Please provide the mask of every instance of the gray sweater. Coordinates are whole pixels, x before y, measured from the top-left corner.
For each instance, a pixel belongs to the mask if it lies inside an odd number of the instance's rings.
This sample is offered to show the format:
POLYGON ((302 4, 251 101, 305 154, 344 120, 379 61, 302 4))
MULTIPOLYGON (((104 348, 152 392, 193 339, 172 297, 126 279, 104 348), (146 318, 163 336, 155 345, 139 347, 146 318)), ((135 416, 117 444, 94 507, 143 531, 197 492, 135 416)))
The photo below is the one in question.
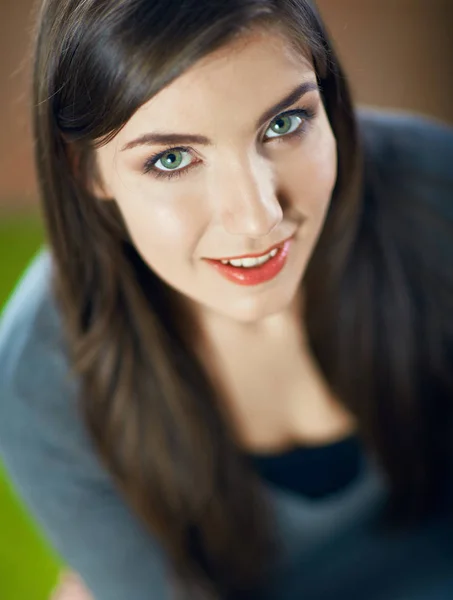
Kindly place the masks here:
MULTIPOLYGON (((56 550, 72 569, 79 572, 97 600, 162 600, 169 598, 165 555, 156 541, 146 534, 115 488, 109 475, 100 465, 76 408, 78 382, 70 377, 60 318, 50 287, 52 259, 45 248, 34 260, 16 288, 0 321, 0 454, 17 490, 56 550)), ((363 454, 365 468, 353 482, 331 495, 315 499, 283 489, 263 480, 263 493, 268 494, 275 512, 281 555, 258 598, 280 600, 444 600, 453 599, 453 501, 450 514, 440 514, 405 533, 392 534, 380 528, 379 520, 388 492, 382 474, 371 457, 363 454)), ((381 164, 391 163, 393 177, 410 169, 425 173, 432 187, 432 198, 449 219, 453 219, 453 130, 429 121, 402 115, 377 115, 362 113, 361 121, 366 136, 381 164), (436 180, 443 181, 437 190, 436 180)))

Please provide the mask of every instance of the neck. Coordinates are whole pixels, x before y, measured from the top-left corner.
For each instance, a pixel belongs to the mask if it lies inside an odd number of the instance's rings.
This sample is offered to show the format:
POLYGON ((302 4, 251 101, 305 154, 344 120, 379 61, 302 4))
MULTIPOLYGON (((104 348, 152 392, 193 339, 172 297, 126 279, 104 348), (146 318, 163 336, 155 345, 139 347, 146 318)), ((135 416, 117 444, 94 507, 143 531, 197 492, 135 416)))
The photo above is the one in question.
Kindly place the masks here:
POLYGON ((246 322, 238 321, 205 308, 198 309, 195 317, 198 324, 201 345, 217 348, 227 348, 234 351, 234 345, 248 343, 279 343, 292 338, 296 335, 300 341, 305 340, 305 333, 303 323, 303 293, 299 292, 288 306, 280 312, 268 315, 258 321, 246 322))

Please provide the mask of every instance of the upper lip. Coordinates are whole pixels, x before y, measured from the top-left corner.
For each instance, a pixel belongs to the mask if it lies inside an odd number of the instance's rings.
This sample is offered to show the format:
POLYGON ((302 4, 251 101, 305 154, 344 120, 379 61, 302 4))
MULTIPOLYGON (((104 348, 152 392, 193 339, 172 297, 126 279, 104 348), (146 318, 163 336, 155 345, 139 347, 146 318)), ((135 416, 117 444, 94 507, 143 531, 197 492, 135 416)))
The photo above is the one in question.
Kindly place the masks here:
POLYGON ((292 238, 294 234, 287 238, 275 244, 267 249, 257 253, 248 253, 243 255, 237 256, 233 256, 217 258, 211 260, 219 260, 217 261, 228 260, 226 261, 248 258, 253 258, 262 256, 269 253, 275 248, 279 248, 287 241, 292 238))

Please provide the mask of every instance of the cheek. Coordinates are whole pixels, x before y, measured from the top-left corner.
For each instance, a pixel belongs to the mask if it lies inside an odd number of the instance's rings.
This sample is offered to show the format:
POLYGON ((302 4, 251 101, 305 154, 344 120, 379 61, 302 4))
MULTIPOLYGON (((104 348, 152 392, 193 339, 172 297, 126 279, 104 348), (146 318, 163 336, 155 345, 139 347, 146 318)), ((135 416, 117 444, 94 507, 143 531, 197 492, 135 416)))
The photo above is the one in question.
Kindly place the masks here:
POLYGON ((328 207, 337 177, 337 156, 336 141, 329 127, 323 127, 313 131, 302 151, 296 155, 288 166, 290 176, 285 179, 290 183, 289 197, 293 199, 293 203, 301 212, 313 217, 317 215, 322 216, 328 207))
POLYGON ((129 193, 127 199, 117 195, 117 201, 130 235, 139 253, 150 263, 157 261, 165 254, 166 260, 170 259, 178 261, 189 258, 193 253, 205 227, 205 216, 201 210, 193 210, 196 203, 193 198, 183 197, 172 193, 170 189, 167 193, 157 193, 150 190, 143 190, 135 195, 129 193))
POLYGON ((337 178, 337 150, 335 138, 330 129, 319 140, 318 145, 313 149, 312 158, 310 165, 311 180, 315 196, 314 200, 324 214, 330 202, 331 197, 337 178))

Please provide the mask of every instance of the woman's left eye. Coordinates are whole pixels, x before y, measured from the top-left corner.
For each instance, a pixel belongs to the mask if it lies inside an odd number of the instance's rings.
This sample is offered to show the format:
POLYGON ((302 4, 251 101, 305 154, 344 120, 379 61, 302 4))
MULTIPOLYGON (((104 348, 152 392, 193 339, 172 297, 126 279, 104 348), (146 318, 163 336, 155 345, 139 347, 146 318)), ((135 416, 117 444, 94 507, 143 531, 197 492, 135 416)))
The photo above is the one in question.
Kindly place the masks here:
POLYGON ((302 135, 305 131, 305 126, 312 115, 306 110, 296 109, 294 110, 283 113, 274 119, 267 131, 270 131, 272 135, 268 135, 266 139, 271 140, 277 138, 287 137, 293 134, 302 135))

